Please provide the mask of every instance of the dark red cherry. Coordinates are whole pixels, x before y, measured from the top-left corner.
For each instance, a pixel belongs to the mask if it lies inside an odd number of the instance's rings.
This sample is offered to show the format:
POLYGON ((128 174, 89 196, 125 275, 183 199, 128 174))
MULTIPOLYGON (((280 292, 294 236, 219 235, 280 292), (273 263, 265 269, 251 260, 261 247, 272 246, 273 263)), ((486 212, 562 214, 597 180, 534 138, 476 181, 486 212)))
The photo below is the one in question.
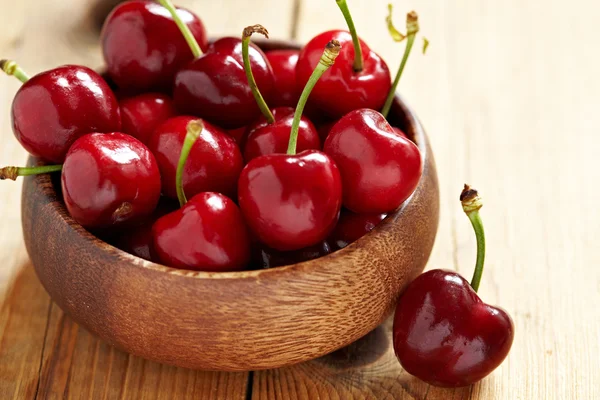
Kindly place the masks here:
POLYGON ((325 143, 326 140, 332 127, 337 123, 337 119, 333 121, 325 122, 326 123, 321 123, 317 128, 318 133, 321 141, 321 143, 325 143))
POLYGON ((164 121, 177 115, 173 102, 169 96, 159 93, 146 93, 137 96, 126 98, 120 101, 121 114, 122 120, 122 131, 131 135, 137 138, 144 143, 147 144, 156 127, 164 121))
MULTIPOLYGON (((109 74, 120 88, 133 88, 139 90, 169 90, 172 85, 175 74, 182 66, 194 58, 193 54, 168 10, 154 1, 132 0, 117 5, 105 21, 101 35, 102 50, 109 74)), ((206 49, 208 42, 205 29, 200 19, 189 10, 178 8, 177 13, 190 30, 202 49, 206 49)))
MULTIPOLYGON (((180 112, 201 117, 219 126, 229 129, 237 128, 250 124, 260 115, 260 110, 255 101, 244 70, 242 56, 242 40, 237 38, 227 37, 216 41, 209 46, 205 54, 187 64, 177 73, 173 95, 176 106, 180 112)), ((274 89, 273 71, 265 55, 258 47, 251 43, 249 50, 249 56, 252 70, 257 84, 264 97, 268 101, 274 89)))
POLYGON ((66 65, 36 75, 23 84, 14 97, 11 114, 13 131, 17 139, 30 154, 55 163, 62 163, 69 148, 77 138, 91 132, 108 132, 119 131, 121 127, 121 118, 117 100, 109 86, 99 74, 84 66, 66 65))
MULTIPOLYGON (((266 155, 276 153, 286 153, 290 136, 291 129, 294 117, 294 109, 287 107, 279 107, 272 110, 272 114, 275 120, 273 123, 269 124, 264 116, 259 117, 258 121, 248 127, 244 150, 244 158, 246 162, 262 155, 266 155)), ((299 126, 297 148, 298 152, 311 149, 320 150, 321 146, 317 130, 310 120, 302 115, 299 126)))
POLYGON ((339 118, 353 110, 363 108, 380 109, 383 105, 391 86, 390 72, 385 62, 363 42, 360 42, 363 54, 364 65, 362 71, 354 71, 353 64, 355 56, 352 38, 349 32, 340 30, 331 30, 318 35, 308 42, 300 53, 296 69, 297 88, 303 88, 321 57, 323 47, 333 39, 340 41, 342 49, 334 65, 324 74, 313 90, 308 104, 316 107, 333 118, 339 118))
POLYGON ((331 130, 324 146, 324 150, 335 162, 339 168, 342 177, 344 192, 343 203, 345 207, 357 213, 383 213, 395 210, 414 192, 422 174, 423 165, 420 152, 414 143, 395 133, 384 117, 379 112, 368 109, 359 109, 349 113, 339 120, 331 130))
POLYGON ((502 309, 485 304, 465 279, 455 272, 437 269, 426 272, 415 279, 408 287, 401 297, 397 307, 394 321, 393 334, 395 353, 406 371, 432 385, 446 387, 454 387, 471 385, 489 374, 505 359, 512 345, 514 334, 514 327, 510 316, 502 309))
POLYGON ((196 195, 192 198, 180 209, 162 217, 153 226, 154 247, 160 259, 167 265, 172 267, 208 271, 232 271, 244 269, 250 258, 249 236, 242 215, 234 202, 227 197, 219 193, 204 192, 196 195))
POLYGON ((297 250, 291 251, 279 251, 268 247, 259 243, 252 247, 252 267, 255 269, 264 269, 294 264, 322 257, 331 253, 330 245, 325 240, 312 246, 297 250))
POLYGON ((403 137, 408 139, 407 135, 399 128, 397 127, 392 127, 393 131, 399 135, 403 137))
POLYGON ((248 225, 261 242, 272 248, 283 251, 295 250, 310 246, 323 241, 334 227, 338 219, 341 203, 341 183, 339 171, 334 162, 324 153, 314 150, 308 150, 296 155, 274 154, 258 157, 249 162, 244 168, 240 177, 238 187, 239 204, 248 225))
POLYGON ((243 127, 227 130, 227 132, 236 142, 242 151, 245 143, 246 137, 246 133, 247 129, 244 125, 243 127))
POLYGON ((296 67, 299 55, 299 50, 272 50, 265 53, 273 69, 275 86, 276 88, 273 92, 271 103, 274 107, 288 106, 289 107, 295 107, 299 99, 300 93, 296 83, 296 67))
MULTIPOLYGON (((233 138, 223 131, 210 123, 204 121, 204 128, 192 148, 186 163, 183 176, 183 187, 187 196, 191 197, 201 192, 209 191, 222 193, 228 196, 235 197, 237 185, 237 181, 244 164, 241 153, 233 138)), ((161 172, 163 195, 173 198, 177 198, 175 182, 176 171, 187 130, 188 123, 198 118, 187 116, 180 116, 169 119, 158 126, 150 139, 148 146, 156 158, 161 172)))
POLYGON ((115 132, 106 134, 94 133, 83 136, 73 143, 67 154, 63 167, 61 180, 64 199, 67 209, 72 217, 83 226, 87 228, 105 228, 126 223, 136 222, 149 215, 155 210, 160 196, 160 174, 154 157, 145 145, 130 135, 115 132))
POLYGON ((332 251, 336 251, 345 247, 357 240, 375 228, 388 215, 384 213, 366 214, 357 214, 346 210, 342 210, 339 220, 334 230, 327 240, 330 246, 332 251))

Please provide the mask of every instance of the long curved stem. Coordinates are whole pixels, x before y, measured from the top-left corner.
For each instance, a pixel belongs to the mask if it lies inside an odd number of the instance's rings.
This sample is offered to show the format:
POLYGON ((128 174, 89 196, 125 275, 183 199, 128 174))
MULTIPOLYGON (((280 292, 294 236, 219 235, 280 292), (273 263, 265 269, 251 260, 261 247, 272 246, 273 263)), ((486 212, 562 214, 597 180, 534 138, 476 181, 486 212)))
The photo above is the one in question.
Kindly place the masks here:
MULTIPOLYGON (((381 112, 383 116, 387 118, 393 102, 399 82, 411 51, 417 34, 419 30, 418 16, 416 12, 413 11, 407 14, 407 34, 405 37, 407 41, 403 57, 396 75, 381 112)), ((404 40, 403 36, 396 40, 404 40)), ((391 25, 391 22, 387 23, 391 25)), ((393 28, 393 25, 390 30, 393 28)), ((390 11, 391 13, 391 6, 390 11)))
POLYGON ((204 128, 204 126, 201 120, 193 120, 188 123, 187 128, 187 133, 182 148, 176 171, 176 191, 179 202, 182 207, 188 202, 184 192, 183 183, 183 179, 184 167, 192 147, 204 128))
POLYGON ((14 76, 18 79, 23 83, 25 83, 31 78, 15 61, 2 59, 4 60, 0 60, 0 69, 8 75, 10 76, 14 76))
POLYGON ((55 172, 62 170, 62 165, 44 165, 46 166, 28 167, 21 167, 9 166, 0 168, 0 180, 10 179, 11 180, 16 180, 17 177, 22 176, 27 176, 55 172))
POLYGON ((167 9, 180 30, 192 52, 195 58, 197 58, 202 55, 202 51, 199 45, 188 26, 182 20, 178 14, 176 8, 170 0, 158 0, 161 5, 167 9))
POLYGON ((356 30, 352 17, 347 4, 346 0, 335 0, 342 13, 345 19, 350 33, 352 37, 355 56, 353 67, 356 72, 362 71, 364 66, 364 62, 361 45, 356 30))
POLYGON ((269 124, 271 124, 275 121, 272 113, 265 101, 257 85, 252 72, 249 56, 249 46, 250 38, 253 33, 259 33, 263 35, 267 38, 269 37, 267 29, 262 26, 263 25, 247 26, 243 31, 242 38, 242 52, 244 68, 250 88, 259 108, 269 124))
POLYGON ((303 90, 297 105, 294 116, 288 145, 287 154, 292 155, 296 154, 297 141, 300 122, 305 105, 315 85, 324 72, 333 65, 341 49, 340 43, 336 40, 332 40, 327 44, 318 64, 313 71, 306 84, 303 90))
POLYGON ((471 282, 472 288, 477 292, 479 288, 484 267, 485 255, 485 235, 483 225, 483 223, 479 214, 479 210, 482 206, 482 201, 478 194, 477 190, 473 189, 469 185, 465 185, 460 197, 463 208, 464 211, 469 218, 473 227, 476 236, 477 246, 477 253, 475 269, 471 282))

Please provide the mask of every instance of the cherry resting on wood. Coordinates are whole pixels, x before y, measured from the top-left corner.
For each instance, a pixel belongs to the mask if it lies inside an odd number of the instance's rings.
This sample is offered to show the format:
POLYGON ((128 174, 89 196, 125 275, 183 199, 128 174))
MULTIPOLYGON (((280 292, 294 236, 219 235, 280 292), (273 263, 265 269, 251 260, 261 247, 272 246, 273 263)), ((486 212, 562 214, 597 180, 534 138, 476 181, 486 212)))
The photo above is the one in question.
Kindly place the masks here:
MULTIPOLYGON (((204 121, 204 128, 200 136, 193 146, 185 167, 183 178, 183 186, 185 191, 189 196, 208 191, 220 192, 228 196, 234 197, 236 193, 237 181, 243 166, 243 161, 241 153, 234 139, 218 128, 204 121)), ((162 190, 164 195, 173 198, 177 198, 176 187, 176 171, 182 148, 187 132, 187 125, 198 118, 188 116, 179 116, 170 119, 159 125, 150 139, 148 146, 156 158, 160 169, 162 180, 162 190)))
POLYGON ((169 96, 159 93, 145 93, 137 96, 126 98, 120 101, 120 105, 122 121, 122 131, 135 137, 147 145, 150 138, 157 126, 166 120, 177 115, 173 102, 169 96))
POLYGON ((265 53, 267 58, 271 65, 274 75, 274 83, 276 88, 273 92, 271 103, 276 107, 280 107, 284 106, 291 107, 295 107, 299 99, 300 93, 297 87, 296 78, 296 67, 299 55, 299 50, 272 50, 265 53))
POLYGON ((321 59, 302 94, 297 107, 291 132, 287 154, 274 154, 257 157, 251 161, 244 167, 238 183, 238 197, 241 210, 249 227, 261 242, 272 248, 282 251, 296 250, 313 245, 325 239, 337 222, 341 204, 341 182, 338 169, 333 161, 324 153, 314 150, 308 150, 296 155, 298 129, 303 109, 312 88, 324 71, 333 64, 340 48, 339 43, 334 40, 327 45, 321 59))
POLYGON ((420 152, 417 146, 406 138, 395 133, 383 116, 379 112, 368 109, 359 109, 348 113, 333 126, 324 145, 324 152, 333 158, 340 170, 344 188, 343 203, 345 207, 357 213, 383 213, 395 210, 413 193, 422 175, 423 164, 420 152))
POLYGON ((314 245, 294 251, 279 251, 268 247, 259 243, 255 243, 252 247, 252 254, 251 267, 254 269, 265 269, 294 264, 322 257, 331 253, 330 245, 325 240, 314 245))
MULTIPOLYGON (((152 1, 132 0, 117 5, 105 21, 101 35, 102 49, 108 72, 119 88, 142 90, 170 90, 173 83, 175 74, 183 65, 192 60, 194 56, 172 17, 166 8, 152 1)), ((200 19, 190 11, 178 7, 177 13, 181 20, 186 24, 201 48, 206 50, 208 41, 205 29, 200 19)))
POLYGON ((61 178, 64 201, 69 213, 78 223, 87 228, 105 228, 126 223, 134 223, 149 215, 155 210, 160 194, 160 176, 157 164, 153 155, 143 143, 129 135, 116 132, 106 134, 92 133, 79 138, 71 147, 65 159, 61 178))
POLYGON ((0 66, 7 74, 18 76, 24 83, 13 99, 11 114, 13 132, 23 147, 32 155, 53 163, 62 163, 69 148, 78 137, 91 132, 109 132, 121 130, 120 112, 116 98, 108 85, 100 75, 87 67, 74 65, 65 65, 36 75, 29 79, 28 75, 21 76, 15 75, 15 70, 23 72, 13 61, 1 60, 0 66))
POLYGON ((357 214, 346 210, 342 210, 339 220, 334 230, 327 240, 332 251, 336 251, 345 247, 357 240, 375 228, 387 215, 386 213, 378 214, 357 214))
POLYGON ((471 220, 477 236, 477 262, 471 286, 461 275, 451 271, 437 269, 429 271, 421 275, 412 282, 401 297, 397 306, 393 330, 394 347, 396 355, 405 370, 432 385, 446 387, 456 387, 470 385, 482 379, 500 365, 507 355, 512 345, 514 334, 514 326, 511 318, 503 309, 484 304, 476 293, 481 277, 485 251, 485 243, 483 227, 478 211, 482 204, 476 192, 466 185, 461 197, 463 208, 471 220))

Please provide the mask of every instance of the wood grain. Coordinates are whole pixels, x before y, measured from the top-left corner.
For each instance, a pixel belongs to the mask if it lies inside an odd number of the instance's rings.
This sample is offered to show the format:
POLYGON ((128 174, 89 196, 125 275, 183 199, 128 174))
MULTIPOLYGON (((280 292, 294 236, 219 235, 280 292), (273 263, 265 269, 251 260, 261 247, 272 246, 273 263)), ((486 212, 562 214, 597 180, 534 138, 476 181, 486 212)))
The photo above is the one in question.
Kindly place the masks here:
MULTIPOLYGON (((506 307, 515 319, 517 334, 512 353, 500 369, 475 387, 452 391, 423 387, 422 383, 401 376, 389 352, 376 358, 377 350, 367 367, 354 364, 332 372, 331 362, 312 366, 314 374, 303 365, 255 374, 252 387, 253 398, 308 398, 318 392, 321 399, 369 398, 389 392, 397 399, 600 399, 596 378, 600 369, 599 333, 600 249, 595 240, 600 234, 599 188, 600 172, 598 168, 600 109, 600 58, 596 53, 600 5, 595 0, 468 1, 410 0, 395 2, 397 26, 402 27, 403 13, 413 7, 420 12, 422 32, 432 41, 426 57, 413 52, 401 83, 401 91, 416 109, 432 138, 442 187, 441 225, 429 267, 456 268, 468 277, 472 270, 475 241, 456 198, 465 180, 479 188, 486 202, 482 212, 488 235, 488 261, 481 289, 484 300, 506 307), (408 388, 400 391, 398 381, 408 388)), ((49 301, 26 258, 20 234, 19 183, 0 185, 0 303, 0 393, 3 398, 32 399, 39 382, 41 353, 48 355, 48 339, 61 323, 56 306, 48 319, 49 301)), ((67 62, 83 62, 95 67, 102 63, 92 34, 85 31, 88 2, 59 0, 45 2, 0 0, 0 55, 17 58, 31 72, 67 62)), ((83 329, 78 329, 72 359, 80 372, 94 377, 91 398, 168 398, 175 382, 195 382, 194 387, 207 388, 194 398, 217 398, 229 384, 239 388, 238 394, 220 398, 244 398, 245 382, 226 379, 227 374, 191 375, 183 369, 167 377, 158 366, 128 356, 92 339, 83 329), (113 359, 111 369, 90 366, 95 358, 100 366, 113 359), (146 389, 144 396, 139 381, 146 389)), ((186 3, 199 11, 211 32, 237 35, 241 27, 255 23, 265 24, 276 38, 285 38, 293 29, 292 6, 299 4, 297 35, 303 42, 322 30, 345 26, 332 0, 277 0, 208 2, 197 0, 186 3), (241 7, 231 13, 226 8, 241 7)), ((348 0, 361 36, 395 68, 403 49, 387 39, 383 21, 386 11, 385 2, 348 0)), ((0 77, 0 164, 24 163, 25 155, 11 135, 8 107, 19 82, 0 77)), ((78 378, 64 388, 70 398, 87 398, 91 385, 78 378)))

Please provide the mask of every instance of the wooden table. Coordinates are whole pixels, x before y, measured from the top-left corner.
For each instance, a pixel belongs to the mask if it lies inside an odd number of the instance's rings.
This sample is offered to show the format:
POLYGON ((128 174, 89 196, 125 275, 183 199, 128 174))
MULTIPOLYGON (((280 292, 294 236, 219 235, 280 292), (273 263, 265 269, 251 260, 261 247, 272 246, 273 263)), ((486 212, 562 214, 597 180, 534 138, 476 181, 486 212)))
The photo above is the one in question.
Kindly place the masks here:
MULTIPOLYGON (((235 374, 184 370, 148 362, 113 349, 76 325, 53 304, 36 278, 21 239, 19 203, 21 183, 0 184, 0 398, 201 399, 600 399, 596 378, 600 378, 600 247, 597 242, 600 231, 600 162, 600 58, 597 52, 599 5, 595 0, 530 0, 397 1, 396 19, 402 28, 405 12, 414 6, 420 14, 422 31, 432 42, 426 57, 414 51, 401 84, 401 91, 418 112, 431 137, 439 170, 442 197, 441 224, 429 267, 454 268, 470 277, 476 248, 470 225, 456 200, 464 181, 479 188, 486 202, 482 213, 488 234, 488 259, 480 293, 485 300, 508 309, 516 323, 516 337, 510 357, 489 377, 473 387, 451 390, 432 388, 403 372, 390 349, 390 327, 388 323, 353 345, 321 359, 284 369, 235 374)), ((17 59, 26 70, 34 73, 63 63, 82 63, 95 67, 102 65, 93 15, 93 1, 0 1, 0 56, 17 59)), ((240 0, 214 1, 182 1, 200 14, 212 35, 239 34, 244 26, 262 22, 274 37, 305 41, 327 28, 344 28, 344 22, 332 0, 240 0)), ((360 35, 396 69, 403 49, 388 38, 384 24, 386 1, 349 0, 360 35)), ((23 164, 26 156, 10 132, 9 106, 19 82, 0 75, 0 164, 23 164)))

